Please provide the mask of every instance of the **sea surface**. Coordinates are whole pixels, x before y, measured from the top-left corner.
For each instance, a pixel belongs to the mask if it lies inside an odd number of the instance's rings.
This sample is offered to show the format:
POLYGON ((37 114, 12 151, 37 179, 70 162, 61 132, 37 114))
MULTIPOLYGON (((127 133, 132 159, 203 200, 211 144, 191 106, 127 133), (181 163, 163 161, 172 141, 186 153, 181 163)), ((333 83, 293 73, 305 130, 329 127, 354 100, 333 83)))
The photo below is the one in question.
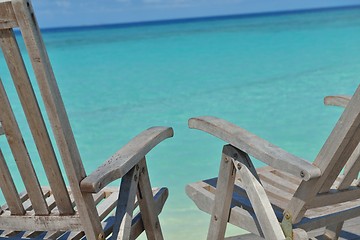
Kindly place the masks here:
MULTIPOLYGON (((212 115, 226 119, 309 161, 313 161, 341 113, 343 109, 323 105, 323 97, 332 94, 352 94, 360 82, 360 8, 344 9, 197 20, 127 26, 117 25, 43 30, 43 35, 87 173, 92 171, 136 135, 151 126, 172 126, 175 131, 175 136, 158 145, 147 157, 152 186, 168 186, 170 195, 161 217, 162 228, 166 239, 205 239, 210 216, 201 212, 185 194, 185 184, 217 176, 223 142, 208 134, 188 128, 187 121, 191 116, 212 115)), ((8 93, 41 183, 47 185, 45 176, 17 97, 2 56, 0 56, 0 75, 8 93)), ((24 189, 6 141, 3 135, 0 139, 0 145, 20 192, 24 189)), ((227 235, 242 233, 242 230, 230 227, 227 235)), ((255 160, 255 166, 262 166, 261 162, 255 160)), ((20 47, 24 50, 23 42, 19 41, 20 47)), ((35 90, 39 96, 39 91, 36 85, 35 90)), ((30 65, 26 55, 25 62, 30 65)))

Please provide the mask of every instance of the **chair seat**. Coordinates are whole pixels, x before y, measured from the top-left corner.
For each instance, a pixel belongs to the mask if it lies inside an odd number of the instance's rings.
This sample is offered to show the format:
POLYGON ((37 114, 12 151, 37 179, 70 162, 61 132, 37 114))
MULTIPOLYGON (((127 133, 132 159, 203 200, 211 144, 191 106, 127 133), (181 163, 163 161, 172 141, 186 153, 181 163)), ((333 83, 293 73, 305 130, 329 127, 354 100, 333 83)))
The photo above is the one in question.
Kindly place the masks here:
MULTIPOLYGON (((268 166, 259 168, 257 170, 258 175, 270 201, 278 221, 281 222, 283 218, 283 212, 286 207, 293 196, 301 181, 301 179, 287 173, 280 171, 268 166)), ((300 223, 294 225, 294 227, 304 228, 306 231, 321 227, 322 221, 321 216, 334 214, 343 211, 349 211, 349 209, 354 209, 358 210, 360 207, 360 200, 355 200, 323 207, 310 209, 305 213, 304 217, 300 223)), ((190 197, 200 209, 210 214, 213 208, 213 202, 215 198, 215 194, 217 178, 213 178, 190 184, 187 187, 187 193, 190 197)), ((231 207, 233 209, 236 207, 246 210, 255 220, 255 214, 250 202, 245 191, 242 186, 242 183, 236 179, 235 184, 231 207)), ((232 215, 237 215, 229 218, 237 219, 244 218, 244 212, 232 211, 232 215)), ((238 225, 233 222, 232 224, 238 225)))
MULTIPOLYGON (((106 237, 111 233, 113 226, 115 222, 114 211, 117 205, 119 191, 119 187, 106 187, 94 195, 93 196, 97 209, 106 237)), ((2 232, 0 229, 0 239, 4 238, 11 239, 25 239, 29 238, 50 239, 80 239, 84 237, 84 232, 76 231, 56 231, 50 232, 38 231, 14 231, 10 229, 2 229, 2 232)), ((153 188, 152 191, 155 201, 156 207, 161 211, 168 195, 168 191, 167 188, 153 188)), ((56 203, 51 191, 50 187, 42 187, 43 193, 50 210, 53 212, 57 211, 56 203)), ((27 214, 34 214, 31 202, 26 190, 19 195, 27 214)), ((6 204, 1 207, 0 211, 2 214, 10 210, 6 204)), ((74 199, 72 196, 71 189, 68 187, 69 194, 76 211, 74 199)), ((135 200, 135 209, 138 205, 137 200, 135 200)), ((138 219, 136 219, 141 221, 141 218, 138 219)), ((132 224, 135 225, 136 221, 132 224)))

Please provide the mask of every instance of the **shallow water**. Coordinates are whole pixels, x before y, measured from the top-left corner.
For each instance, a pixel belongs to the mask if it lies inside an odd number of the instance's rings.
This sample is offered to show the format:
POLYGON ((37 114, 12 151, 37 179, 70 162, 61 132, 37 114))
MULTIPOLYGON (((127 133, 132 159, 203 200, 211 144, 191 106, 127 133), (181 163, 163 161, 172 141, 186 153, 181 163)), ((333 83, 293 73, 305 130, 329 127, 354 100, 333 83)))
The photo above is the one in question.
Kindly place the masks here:
MULTIPOLYGON (((340 114, 342 109, 323 106, 323 97, 330 94, 352 94, 360 81, 360 8, 353 9, 242 18, 222 19, 209 21, 130 27, 103 27, 44 31, 43 35, 86 169, 88 174, 134 136, 146 128, 156 125, 173 126, 176 136, 160 144, 147 156, 153 186, 169 186, 170 196, 161 217, 165 239, 203 239, 206 235, 209 217, 198 210, 185 194, 184 187, 188 183, 217 175, 223 142, 207 134, 186 128, 188 118, 201 115, 214 115, 228 120, 239 125, 297 155, 310 161, 314 159, 340 114)), ((1 56, 0 73, 11 99, 36 169, 41 173, 42 168, 34 145, 30 143, 31 137, 13 87, 1 56)), ((19 177, 6 142, 2 136, 0 144, 15 179, 19 177)), ((238 234, 241 230, 231 228, 229 234, 238 234)), ((46 184, 45 174, 40 175, 40 182, 46 184)), ((19 192, 24 187, 17 181, 19 192)), ((260 166, 261 162, 255 162, 255 166, 260 166)))

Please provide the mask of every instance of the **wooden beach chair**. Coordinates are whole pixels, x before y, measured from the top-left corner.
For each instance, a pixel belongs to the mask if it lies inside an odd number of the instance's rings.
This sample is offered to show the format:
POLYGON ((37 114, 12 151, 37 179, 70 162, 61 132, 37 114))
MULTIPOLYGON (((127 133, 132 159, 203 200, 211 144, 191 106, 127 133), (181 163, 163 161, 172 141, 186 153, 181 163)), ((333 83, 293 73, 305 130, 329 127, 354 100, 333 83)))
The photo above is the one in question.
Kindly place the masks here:
MULTIPOLYGON (((189 127, 207 132, 227 142, 222 151, 222 155, 218 177, 191 184, 186 187, 187 194, 201 210, 211 214, 211 218, 208 233, 208 239, 223 239, 228 222, 265 239, 308 239, 314 230, 325 229, 322 235, 323 239, 338 239, 344 221, 360 216, 360 190, 358 178, 360 167, 360 150, 359 146, 360 136, 360 86, 348 103, 342 115, 322 148, 313 163, 309 162, 291 154, 263 139, 233 124, 221 119, 213 117, 197 117, 189 120, 189 127), (252 163, 249 155, 267 164, 267 166, 256 169, 252 163)), ((360 239, 359 235, 350 239, 360 239)))
POLYGON ((0 186, 7 204, 0 207, 0 223, 1 237, 28 238, 40 237, 44 239, 80 239, 84 237, 89 240, 101 240, 110 236, 114 239, 135 239, 145 230, 148 239, 163 239, 162 233, 158 217, 168 196, 167 188, 151 188, 145 159, 145 155, 162 140, 173 136, 172 128, 165 127, 155 127, 142 132, 106 161, 90 175, 86 174, 72 131, 34 13, 30 2, 26 0, 0 0, 0 44, 36 146, 40 159, 30 159, 29 155, 2 81, 0 79, 0 117, 2 138, 6 138, 23 181, 26 191, 18 194, 12 176, 12 169, 8 168, 4 155, 0 148, 0 186), (36 97, 12 28, 19 28, 31 62, 41 94, 67 177, 70 186, 66 187, 65 183, 52 142, 36 97), (32 163, 41 159, 49 183, 49 187, 41 187, 32 163), (107 186, 111 181, 121 178, 120 188, 107 186), (115 216, 107 217, 116 208, 115 216), (134 209, 140 209, 139 213, 133 214, 134 209))

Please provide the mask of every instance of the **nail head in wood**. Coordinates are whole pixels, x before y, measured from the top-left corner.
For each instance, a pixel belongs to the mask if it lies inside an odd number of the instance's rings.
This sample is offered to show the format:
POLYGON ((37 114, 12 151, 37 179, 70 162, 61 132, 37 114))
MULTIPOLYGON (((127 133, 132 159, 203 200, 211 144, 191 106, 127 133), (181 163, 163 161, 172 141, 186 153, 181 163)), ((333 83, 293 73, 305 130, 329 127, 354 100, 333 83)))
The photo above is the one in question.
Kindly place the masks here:
POLYGON ((237 169, 240 170, 242 166, 241 165, 240 163, 237 163, 237 169))

